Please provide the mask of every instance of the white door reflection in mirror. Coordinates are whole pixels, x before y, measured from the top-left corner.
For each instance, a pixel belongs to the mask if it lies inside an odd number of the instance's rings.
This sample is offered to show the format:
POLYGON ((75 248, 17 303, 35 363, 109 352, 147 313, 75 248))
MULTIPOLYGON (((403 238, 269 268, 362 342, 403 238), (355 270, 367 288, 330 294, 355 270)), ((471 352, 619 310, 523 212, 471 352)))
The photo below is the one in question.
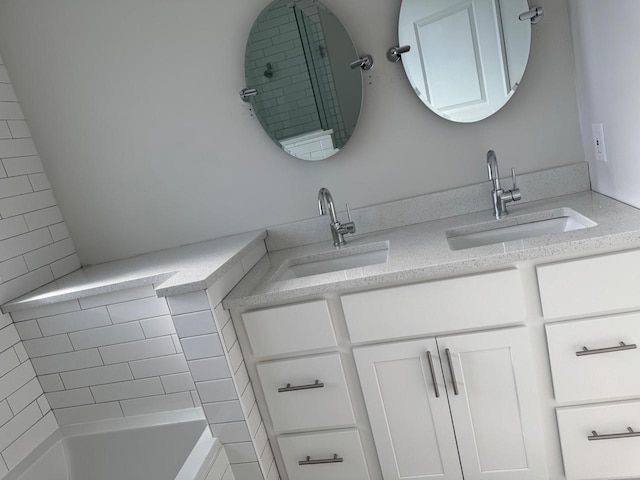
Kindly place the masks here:
POLYGON ((518 87, 527 64, 530 47, 531 25, 529 21, 521 21, 518 16, 529 9, 527 0, 403 0, 400 14, 399 35, 400 45, 409 45, 412 49, 401 58, 409 79, 416 93, 427 106, 440 116, 456 122, 474 122, 488 117, 504 106, 518 87))

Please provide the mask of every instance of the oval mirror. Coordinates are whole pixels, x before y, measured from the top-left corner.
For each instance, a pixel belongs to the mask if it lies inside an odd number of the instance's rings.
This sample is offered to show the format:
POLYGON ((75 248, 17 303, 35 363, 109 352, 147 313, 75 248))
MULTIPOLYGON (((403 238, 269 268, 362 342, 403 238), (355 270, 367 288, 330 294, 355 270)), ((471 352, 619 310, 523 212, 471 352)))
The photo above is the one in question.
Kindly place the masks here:
POLYGON ((531 41, 531 23, 529 19, 520 20, 520 15, 529 11, 528 0, 402 0, 399 24, 399 46, 410 46, 409 52, 402 54, 402 61, 407 75, 416 94, 435 113, 448 120, 466 123, 479 121, 495 113, 507 103, 521 82, 528 61, 531 41))
POLYGON ((248 88, 258 90, 252 101, 256 115, 267 134, 289 154, 304 160, 323 160, 337 153, 347 142, 353 133, 359 117, 362 103, 362 76, 360 68, 351 69, 350 64, 359 57, 347 32, 335 15, 317 0, 275 0, 264 9, 255 21, 248 40, 245 58, 245 75, 248 88))

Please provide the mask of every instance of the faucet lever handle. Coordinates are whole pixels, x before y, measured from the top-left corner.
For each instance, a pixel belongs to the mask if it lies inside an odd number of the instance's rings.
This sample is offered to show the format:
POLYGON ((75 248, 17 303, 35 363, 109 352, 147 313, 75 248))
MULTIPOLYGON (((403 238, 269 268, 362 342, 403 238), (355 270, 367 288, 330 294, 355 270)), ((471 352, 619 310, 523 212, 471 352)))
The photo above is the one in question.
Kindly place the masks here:
POLYGON ((511 168, 512 179, 513 187, 514 190, 517 189, 517 178, 515 170, 515 168, 511 168))
POLYGON ((346 203, 346 209, 349 223, 350 222, 352 222, 352 217, 349 205, 350 204, 346 203))

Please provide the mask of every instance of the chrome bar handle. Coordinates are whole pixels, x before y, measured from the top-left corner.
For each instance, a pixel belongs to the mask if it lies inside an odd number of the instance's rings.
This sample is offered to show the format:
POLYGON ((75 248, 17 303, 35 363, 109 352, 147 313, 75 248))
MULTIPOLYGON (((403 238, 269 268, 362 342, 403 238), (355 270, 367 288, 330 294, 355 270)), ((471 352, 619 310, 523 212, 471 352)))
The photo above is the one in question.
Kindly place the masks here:
POLYGON ((241 99, 245 102, 250 102, 251 98, 256 96, 259 94, 258 93, 257 89, 251 88, 243 88, 239 93, 241 99))
POLYGON ((396 63, 400 61, 402 54, 409 52, 411 49, 410 45, 404 45, 406 46, 391 47, 387 52, 387 59, 392 63, 396 63))
POLYGON ((367 54, 354 61, 350 63, 350 68, 353 69, 360 68, 366 71, 370 70, 374 65, 374 58, 370 55, 367 54))
POLYGON ((285 386, 287 387, 278 388, 279 393, 296 391, 312 389, 320 388, 324 388, 324 383, 322 383, 318 380, 314 380, 316 381, 312 384, 293 386, 289 383, 285 386))
POLYGON ((591 435, 587 437, 589 441, 601 440, 616 439, 629 438, 636 437, 640 437, 640 432, 634 431, 631 427, 627 427, 627 432, 623 433, 611 434, 607 434, 603 435, 599 434, 594 430, 591 435))
POLYGON ((350 204, 346 203, 346 210, 349 222, 352 222, 352 217, 349 205, 350 204))
POLYGON ((530 9, 530 10, 519 15, 519 20, 524 21, 529 20, 534 25, 540 22, 544 17, 544 11, 543 7, 534 7, 530 9))
POLYGON ((431 352, 427 351, 426 353, 430 371, 433 383, 435 393, 435 397, 438 398, 440 397, 439 389, 436 377, 435 372, 432 356, 431 352))
POLYGON ((637 349, 637 344, 630 344, 628 345, 621 341, 619 342, 619 346, 596 349, 590 350, 585 345, 581 351, 576 352, 576 356, 582 356, 600 354, 622 351, 629 350, 637 349))
POLYGON ((459 395, 459 389, 458 391, 457 381, 451 354, 450 349, 446 348, 445 351, 449 367, 453 385, 454 395, 459 395))
POLYGON ((333 463, 341 463, 345 460, 337 455, 339 454, 334 454, 333 458, 323 459, 318 459, 312 460, 310 456, 307 456, 306 459, 298 462, 299 466, 308 465, 326 464, 333 463))

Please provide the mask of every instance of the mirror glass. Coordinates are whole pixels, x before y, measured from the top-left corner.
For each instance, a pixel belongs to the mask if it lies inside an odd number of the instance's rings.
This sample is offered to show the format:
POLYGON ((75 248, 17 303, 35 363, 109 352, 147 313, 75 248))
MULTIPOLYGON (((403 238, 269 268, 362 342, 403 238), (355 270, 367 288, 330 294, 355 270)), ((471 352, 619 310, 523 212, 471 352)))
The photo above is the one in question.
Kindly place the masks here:
POLYGON ((246 87, 257 90, 257 95, 251 98, 255 113, 267 134, 289 154, 304 160, 323 160, 335 154, 347 143, 357 124, 362 104, 362 76, 360 68, 352 69, 349 64, 359 57, 347 32, 335 15, 317 0, 275 0, 263 10, 253 25, 248 41, 245 58, 246 87))
POLYGON ((487 118, 505 105, 519 86, 528 61, 531 41, 531 20, 520 20, 519 15, 529 10, 528 0, 402 0, 399 24, 399 46, 410 45, 410 50, 401 57, 407 75, 416 94, 433 111, 442 117, 455 122, 474 122, 487 118))

